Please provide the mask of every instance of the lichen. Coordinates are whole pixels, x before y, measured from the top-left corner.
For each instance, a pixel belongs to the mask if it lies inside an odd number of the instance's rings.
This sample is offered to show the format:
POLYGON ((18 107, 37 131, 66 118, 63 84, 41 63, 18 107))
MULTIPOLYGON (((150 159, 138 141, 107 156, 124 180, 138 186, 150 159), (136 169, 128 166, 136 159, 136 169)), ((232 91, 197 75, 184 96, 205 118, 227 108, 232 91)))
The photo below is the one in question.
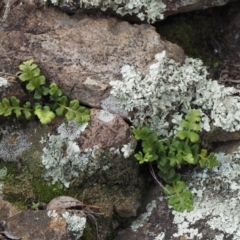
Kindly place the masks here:
POLYGON ((240 181, 239 176, 240 166, 239 162, 240 158, 240 147, 237 151, 230 155, 231 154, 218 153, 217 155, 220 165, 214 168, 212 173, 206 170, 202 172, 195 171, 189 180, 189 186, 191 191, 194 195, 194 210, 191 212, 187 212, 181 213, 173 211, 172 212, 174 216, 173 222, 178 225, 178 232, 173 235, 174 237, 178 237, 184 234, 189 238, 202 237, 202 234, 197 227, 190 227, 190 225, 194 226, 199 220, 205 220, 205 226, 217 231, 220 231, 224 233, 216 234, 215 239, 225 239, 226 236, 232 235, 231 239, 236 240, 240 238, 240 214, 239 201, 240 195, 239 191, 240 187, 240 181))
POLYGON ((66 212, 61 215, 65 218, 67 225, 67 231, 68 235, 74 235, 76 239, 77 239, 83 235, 83 232, 85 228, 86 222, 86 217, 84 216, 79 216, 75 214, 72 214, 68 212, 66 212))
POLYGON ((64 186, 68 188, 71 181, 75 178, 79 177, 80 173, 82 173, 90 166, 92 166, 92 170, 98 168, 97 163, 98 162, 94 162, 94 152, 97 147, 95 147, 92 149, 86 149, 81 151, 78 145, 74 141, 67 139, 69 138, 64 138, 58 135, 49 135, 48 146, 43 149, 42 162, 45 167, 46 171, 45 177, 47 178, 51 177, 53 185, 57 182, 61 182, 64 186))
POLYGON ((1 140, 0 139, 1 144, 0 153, 0 158, 4 160, 4 161, 15 162, 20 155, 21 157, 22 152, 29 148, 30 148, 31 144, 28 140, 28 137, 23 130, 13 127, 12 128, 7 126, 0 128, 1 140))
POLYGON ((0 87, 8 87, 9 85, 9 84, 8 80, 2 77, 0 77, 0 87))
POLYGON ((88 125, 88 123, 79 124, 74 121, 74 120, 67 123, 62 123, 57 129, 57 131, 62 138, 68 138, 70 140, 74 140, 85 130, 88 125))
POLYGON ((240 91, 232 87, 227 88, 216 81, 209 80, 207 77, 208 73, 206 68, 200 59, 186 58, 185 63, 182 65, 171 59, 166 58, 166 54, 164 50, 163 52, 155 56, 156 62, 149 67, 149 72, 145 77, 132 66, 127 65, 123 66, 121 71, 122 75, 122 80, 109 82, 112 86, 111 94, 118 99, 121 104, 122 108, 130 113, 134 111, 134 117, 129 119, 135 127, 147 125, 160 136, 165 136, 169 137, 174 135, 177 130, 172 127, 172 121, 175 125, 179 125, 183 114, 187 112, 191 109, 197 108, 201 111, 202 119, 201 125, 204 130, 210 131, 210 123, 227 131, 235 131, 240 129, 240 97, 234 95, 240 91))
MULTIPOLYGON (((146 20, 151 23, 154 22, 159 19, 163 19, 164 15, 163 14, 166 8, 166 6, 164 2, 160 0, 151 0, 153 1, 144 0, 138 1, 140 0, 119 0, 115 1, 103 0, 81 0, 76 3, 74 0, 62 0, 64 1, 56 0, 51 0, 51 4, 58 5, 70 8, 77 5, 81 8, 100 8, 104 11, 108 9, 111 9, 117 13, 123 16, 127 15, 128 14, 132 15, 135 14, 139 19, 143 21, 146 20)), ((41 0, 46 3, 48 1, 46 0, 41 0)))
POLYGON ((144 226, 144 225, 151 215, 154 208, 156 208, 156 200, 153 200, 153 201, 149 203, 146 207, 146 211, 147 210, 145 213, 141 214, 141 216, 131 224, 131 228, 135 233, 138 229, 139 228, 144 226))
POLYGON ((86 218, 84 214, 83 213, 79 213, 78 215, 74 213, 71 213, 67 211, 61 214, 57 212, 54 210, 49 210, 47 213, 48 217, 52 219, 54 220, 52 221, 58 221, 59 218, 64 218, 66 222, 67 228, 66 230, 67 232, 68 239, 79 239, 83 234, 84 229, 86 224, 86 218))

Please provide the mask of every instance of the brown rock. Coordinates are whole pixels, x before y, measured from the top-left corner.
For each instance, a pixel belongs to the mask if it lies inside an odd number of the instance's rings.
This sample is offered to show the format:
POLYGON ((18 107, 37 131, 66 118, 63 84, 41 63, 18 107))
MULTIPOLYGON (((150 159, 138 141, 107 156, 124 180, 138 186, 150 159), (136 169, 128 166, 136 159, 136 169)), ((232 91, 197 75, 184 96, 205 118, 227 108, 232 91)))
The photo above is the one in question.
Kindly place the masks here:
POLYGON ((9 98, 12 96, 14 96, 20 99, 23 99, 26 95, 20 86, 20 85, 17 80, 17 78, 13 75, 8 74, 4 73, 0 73, 0 99, 2 99, 4 97, 9 98))
POLYGON ((100 148, 122 147, 123 145, 128 143, 131 135, 130 129, 127 123, 120 117, 103 110, 91 109, 91 120, 89 124, 85 130, 80 136, 79 140, 79 144, 82 149, 91 148, 97 144, 100 148))
MULTIPOLYGON (((172 1, 167 0, 159 1, 159 4, 164 3, 166 7, 163 13, 164 18, 171 15, 183 12, 187 12, 196 10, 200 10, 212 7, 221 6, 226 4, 229 2, 237 1, 235 0, 170 0, 172 1)), ((62 1, 56 1, 58 2, 57 6, 64 11, 70 13, 75 13, 81 9, 81 10, 95 15, 99 13, 102 5, 98 6, 93 4, 92 5, 88 4, 87 7, 82 1, 74 0, 64 0, 62 1)), ((122 1, 121 4, 117 5, 112 4, 104 13, 111 14, 113 14, 119 17, 127 20, 133 22, 143 22, 136 16, 140 11, 135 14, 134 11, 136 9, 133 4, 132 10, 126 10, 125 16, 116 13, 116 8, 118 9, 126 7, 128 9, 124 4, 124 1, 122 1), (127 13, 127 12, 131 12, 131 14, 127 13)), ((147 16, 148 5, 140 7, 143 14, 147 16)), ((43 6, 43 0, 33 0, 39 6, 43 6)), ((125 1, 125 3, 129 3, 129 1, 125 1)), ((162 19, 155 19, 158 21, 162 19)), ((141 3, 136 3, 139 4, 141 3)))
POLYGON ((220 130, 215 134, 214 135, 213 142, 224 142, 233 141, 240 140, 240 131, 232 132, 228 132, 221 130, 220 130))
POLYGON ((132 25, 114 18, 92 17, 75 16, 69 17, 53 9, 41 10, 36 9, 26 4, 17 6, 10 12, 8 20, 8 27, 5 32, 0 31, 0 43, 1 45, 0 54, 5 56, 0 59, 0 66, 9 72, 14 72, 22 61, 33 58, 37 63, 50 82, 56 82, 66 94, 73 98, 77 98, 83 103, 93 107, 100 107, 100 101, 109 96, 110 88, 109 82, 112 80, 121 79, 121 75, 120 71, 122 66, 127 64, 135 66, 143 75, 147 73, 150 65, 155 61, 154 56, 161 51, 166 50, 168 56, 179 62, 183 62, 185 56, 181 48, 176 45, 162 40, 153 27, 147 24, 139 25, 132 25))
POLYGON ((166 4, 166 9, 165 16, 167 16, 179 13, 192 11, 205 9, 208 8, 225 5, 226 4, 229 2, 233 2, 237 0, 228 0, 224 1, 220 0, 182 0, 173 0, 171 1, 165 0, 162 1, 166 4))
POLYGON ((68 218, 68 216, 77 216, 77 218, 85 219, 85 215, 80 211, 75 211, 69 212, 65 210, 57 210, 25 211, 19 211, 16 207, 5 201, 0 200, 0 219, 6 223, 6 225, 2 226, 2 234, 7 236, 9 234, 17 238, 12 238, 10 239, 35 240, 48 240, 52 239, 65 240, 77 240, 82 234, 83 230, 81 227, 73 233, 71 233, 71 229, 73 229, 73 226, 71 226, 71 218, 68 218))

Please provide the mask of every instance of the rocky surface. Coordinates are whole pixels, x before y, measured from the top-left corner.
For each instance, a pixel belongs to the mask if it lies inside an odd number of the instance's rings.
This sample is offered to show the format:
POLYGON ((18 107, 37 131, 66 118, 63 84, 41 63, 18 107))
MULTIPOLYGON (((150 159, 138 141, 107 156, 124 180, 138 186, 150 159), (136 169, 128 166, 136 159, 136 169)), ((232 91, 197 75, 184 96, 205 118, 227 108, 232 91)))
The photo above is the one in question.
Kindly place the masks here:
MULTIPOLYGON (((95 216, 93 210, 88 211, 90 221, 86 224, 83 239, 114 239, 114 234, 110 235, 133 217, 137 216, 148 181, 144 173, 139 173, 139 165, 132 155, 136 146, 130 127, 119 115, 127 117, 126 113, 115 111, 118 107, 114 99, 109 96, 111 88, 109 82, 113 80, 121 80, 121 68, 125 65, 132 65, 143 77, 148 74, 150 66, 156 62, 155 55, 165 50, 167 57, 172 58, 179 63, 184 63, 185 55, 182 49, 176 45, 164 40, 156 33, 155 28, 148 24, 136 25, 108 16, 88 16, 81 12, 69 16, 52 7, 38 8, 30 0, 20 4, 15 0, 8 10, 7 5, 9 1, 5 0, 0 5, 2 20, 0 28, 0 75, 1 97, 15 95, 24 100, 26 95, 16 83, 15 74, 21 61, 33 58, 47 77, 49 82, 56 82, 68 97, 79 99, 83 103, 91 107, 91 122, 79 126, 74 122, 67 123, 60 118, 55 118, 51 124, 43 126, 34 121, 26 123, 23 119, 18 122, 1 122, 0 133, 0 197, 5 199, 22 208, 29 209, 39 204, 42 208, 55 197, 64 195, 73 197, 100 210, 101 215, 95 216), (106 110, 118 113, 118 115, 110 113, 106 110)), ((238 171, 238 163, 229 156, 224 158, 232 164, 233 168, 223 161, 223 165, 212 173, 204 172, 198 175, 198 171, 185 174, 195 195, 196 208, 193 213, 177 214, 168 207, 167 202, 162 196, 162 190, 156 186, 150 191, 143 205, 143 213, 126 229, 122 229, 116 239, 153 239, 157 240, 184 239, 239 239, 238 218, 234 218, 239 180, 234 167, 238 171), (220 224, 225 221, 228 230, 220 224), (229 212, 220 213, 221 208, 229 212), (228 189, 234 190, 229 194, 228 189), (222 204, 226 199, 226 205, 222 204), (209 207, 205 212, 205 206, 209 207)), ((21 211, 5 202, 1 201, 0 220, 7 220, 7 226, 2 226, 3 237, 11 233, 17 238, 28 239, 43 239, 47 234, 53 239, 75 239, 68 236, 69 232, 64 212, 30 211, 21 211)), ((199 1, 167 1, 165 16, 181 12, 224 4, 229 1, 199 1)), ((233 41, 232 52, 238 53, 238 17, 230 27, 226 39, 233 41)), ((215 140, 234 140, 239 138, 236 134, 229 137, 222 133, 215 140)), ((77 237, 83 233, 79 230, 77 237)), ((239 159, 236 153, 234 158, 239 159)), ((237 150, 236 145, 232 149, 237 150)))
POLYGON ((190 189, 194 195, 194 210, 190 212, 186 212, 180 213, 173 210, 167 205, 167 201, 162 194, 162 189, 158 186, 154 185, 148 193, 143 206, 143 211, 136 220, 132 222, 129 228, 120 231, 115 240, 133 239, 134 240, 170 240, 194 239, 198 240, 202 239, 223 240, 227 239, 232 240, 239 239, 239 198, 239 177, 238 172, 240 167, 239 162, 240 143, 238 141, 219 145, 215 150, 218 154, 218 158, 220 162, 219 166, 214 168, 213 171, 204 171, 197 169, 194 171, 185 173, 185 177, 190 189))
MULTIPOLYGON (((79 199, 88 199, 83 202, 93 205, 98 205, 102 210, 102 214, 99 233, 101 233, 101 239, 104 239, 112 226, 107 220, 112 217, 115 208, 117 213, 120 217, 131 217, 136 216, 144 188, 143 179, 139 176, 138 163, 130 156, 135 149, 136 143, 133 139, 128 124, 120 117, 101 110, 91 109, 91 121, 85 124, 79 125, 74 122, 65 122, 61 119, 56 118, 49 126, 42 126, 34 121, 22 124, 11 123, 2 125, 0 129, 1 135, 1 140, 0 157, 1 161, 0 182, 0 197, 13 202, 21 207, 26 206, 26 201, 30 201, 30 207, 33 202, 44 203, 48 202, 53 198, 62 194, 76 197, 79 199), (126 151, 123 150, 124 146, 128 146, 126 151)), ((22 239, 37 239, 32 237, 35 232, 22 239)), ((34 217, 36 213, 29 213, 26 217, 34 217)), ((45 218, 46 213, 41 213, 39 218, 45 218)), ((21 236, 22 232, 20 230, 17 235, 21 236)), ((95 229, 91 234, 96 234, 95 229)), ((45 225, 41 227, 44 229, 45 225)))
POLYGON ((20 86, 20 85, 17 80, 17 77, 14 75, 10 74, 6 74, 3 72, 1 72, 0 75, 0 94, 1 98, 5 97, 8 98, 12 96, 16 96, 18 98, 23 99, 26 95, 20 86))
MULTIPOLYGON (((109 3, 109 1, 90 1, 80 0, 82 1, 74 0, 66 0, 62 1, 56 0, 49 1, 54 5, 65 11, 65 12, 72 13, 79 11, 79 9, 92 13, 96 14, 100 10, 106 12, 109 14, 113 14, 133 22, 146 21, 153 23, 153 22, 161 20, 170 15, 176 14, 178 13, 204 9, 212 7, 220 6, 224 5, 229 2, 236 1, 236 0, 179 0, 174 0, 170 1, 168 0, 156 1, 154 0, 150 2, 148 1, 137 1, 133 0, 127 1, 116 1, 109 3)), ((46 4, 46 0, 35 0, 34 2, 39 6, 46 4)))
POLYGON ((166 49, 167 56, 181 62, 184 60, 185 56, 181 48, 174 44, 162 40, 153 27, 147 24, 139 25, 131 25, 126 22, 120 21, 115 18, 91 17, 93 18, 86 17, 82 14, 77 14, 71 17, 62 14, 62 13, 51 8, 44 10, 36 9, 26 4, 15 7, 10 13, 8 19, 8 26, 5 30, 1 30, 0 39, 1 48, 0 71, 15 73, 21 61, 33 58, 37 63, 49 81, 58 83, 65 94, 78 99, 83 103, 93 107, 100 107, 100 102, 109 96, 110 88, 109 82, 113 80, 117 80, 121 78, 120 70, 122 66, 127 64, 135 66, 141 73, 146 74, 150 65, 154 62, 154 55, 166 49), (16 22, 16 14, 19 18, 16 22))
POLYGON ((30 211, 22 211, 6 201, 0 200, 1 237, 1 239, 20 239, 24 240, 33 239, 45 240, 49 239, 70 240, 78 240, 82 236, 86 220, 86 215, 81 211, 71 210, 73 211, 61 210, 52 210, 30 211))

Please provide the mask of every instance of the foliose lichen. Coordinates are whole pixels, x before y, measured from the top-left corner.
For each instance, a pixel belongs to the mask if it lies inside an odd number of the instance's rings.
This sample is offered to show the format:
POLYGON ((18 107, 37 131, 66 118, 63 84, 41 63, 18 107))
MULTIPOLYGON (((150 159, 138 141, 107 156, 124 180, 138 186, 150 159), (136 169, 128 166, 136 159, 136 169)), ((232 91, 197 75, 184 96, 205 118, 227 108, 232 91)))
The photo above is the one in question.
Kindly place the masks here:
POLYGON ((192 225, 200 220, 204 220, 206 227, 223 232, 216 235, 214 239, 226 239, 226 236, 232 235, 231 239, 236 240, 240 238, 240 227, 239 201, 240 195, 239 191, 240 187, 240 181, 239 176, 240 166, 239 162, 240 158, 240 147, 238 150, 232 154, 217 153, 217 157, 220 163, 219 166, 215 167, 212 172, 205 170, 200 172, 196 171, 191 175, 189 186, 191 191, 194 195, 194 211, 187 213, 188 212, 181 213, 173 211, 174 218, 173 222, 178 225, 178 232, 174 234, 174 237, 178 237, 184 234, 189 238, 202 237, 202 234, 197 227, 195 228, 189 226, 192 225))
POLYGON ((213 80, 207 78, 208 73, 206 68, 200 59, 186 58, 185 63, 182 65, 171 59, 166 58, 166 53, 164 51, 155 56, 157 62, 150 66, 148 75, 144 76, 132 66, 127 65, 123 66, 121 71, 122 75, 122 80, 113 81, 109 82, 112 87, 111 94, 118 99, 121 104, 122 108, 130 113, 134 111, 134 117, 129 119, 135 127, 147 125, 160 136, 164 136, 169 137, 174 135, 178 129, 173 127, 172 123, 178 126, 182 119, 183 114, 187 113, 190 109, 198 108, 201 112, 202 118, 201 124, 203 130, 209 131, 211 122, 215 126, 223 129, 227 131, 235 131, 240 129, 240 97, 235 95, 240 91, 232 87, 226 87, 213 80))
MULTIPOLYGON (((123 16, 128 14, 132 15, 135 14, 139 19, 143 21, 146 20, 149 22, 153 23, 154 22, 158 19, 163 19, 164 15, 163 14, 166 8, 166 6, 162 0, 151 0, 153 1, 145 0, 117 0, 113 1, 105 0, 82 0, 78 1, 70 0, 62 0, 64 1, 56 0, 51 0, 51 3, 55 5, 66 6, 71 7, 71 5, 76 5, 76 4, 81 8, 100 8, 104 11, 108 9, 111 9, 117 13, 123 16)), ((43 2, 47 3, 47 0, 43 0, 43 2)))
POLYGON ((99 147, 95 146, 91 149, 80 150, 79 146, 77 144, 74 140, 78 137, 81 132, 84 131, 87 125, 85 123, 80 125, 75 123, 71 122, 67 125, 64 123, 59 126, 57 131, 60 135, 49 135, 47 140, 42 139, 42 142, 47 141, 47 146, 43 149, 42 162, 45 167, 46 171, 45 176, 47 178, 51 178, 53 184, 57 182, 61 183, 68 188, 70 183, 72 179, 76 178, 86 170, 89 168, 88 174, 92 174, 98 167, 97 161, 95 161, 95 157, 94 152, 99 147))
POLYGON ((7 79, 2 77, 0 77, 0 87, 5 87, 9 86, 9 83, 7 79))
POLYGON ((146 209, 147 211, 140 216, 139 219, 135 220, 131 225, 131 229, 135 232, 139 229, 138 228, 145 226, 144 225, 151 215, 154 208, 156 208, 156 200, 153 200, 153 201, 149 203, 146 207, 146 209))
POLYGON ((69 239, 79 239, 83 234, 84 229, 86 224, 86 217, 83 213, 79 214, 74 214, 76 213, 65 211, 67 212, 61 213, 59 213, 54 210, 49 210, 47 213, 48 217, 52 218, 54 221, 58 221, 60 217, 61 218, 64 218, 66 222, 67 226, 67 235, 69 239))
POLYGON ((50 135, 48 141, 48 147, 43 149, 42 162, 46 169, 46 175, 45 173, 46 178, 51 177, 52 179, 52 183, 61 182, 65 187, 69 187, 70 182, 73 178, 77 178, 81 172, 85 171, 89 165, 90 159, 93 155, 93 149, 86 149, 82 152, 76 143, 70 140, 67 140, 58 136, 50 135))
POLYGON ((78 215, 67 212, 66 212, 61 215, 65 218, 65 219, 67 223, 67 229, 68 235, 74 235, 76 238, 77 239, 83 235, 83 233, 86 223, 86 217, 84 216, 78 216, 78 215))
POLYGON ((5 161, 11 162, 15 162, 20 155, 21 155, 24 150, 28 149, 31 145, 32 144, 28 141, 28 137, 23 130, 13 127, 4 126, 0 128, 1 141, 0 139, 1 146, 0 151, 0 158, 5 161))

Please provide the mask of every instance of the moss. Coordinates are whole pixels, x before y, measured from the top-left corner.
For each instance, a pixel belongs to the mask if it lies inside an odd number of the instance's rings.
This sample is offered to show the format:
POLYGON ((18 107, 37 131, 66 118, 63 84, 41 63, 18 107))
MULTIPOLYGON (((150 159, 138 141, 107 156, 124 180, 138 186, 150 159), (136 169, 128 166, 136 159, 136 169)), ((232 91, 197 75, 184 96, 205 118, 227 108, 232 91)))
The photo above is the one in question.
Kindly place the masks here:
POLYGON ((18 172, 16 165, 16 164, 13 163, 0 161, 0 169, 5 168, 7 168, 7 177, 11 177, 9 176, 14 175, 18 172))
POLYGON ((36 196, 39 201, 42 202, 48 203, 49 202, 54 198, 62 195, 66 195, 67 194, 65 189, 64 188, 61 184, 52 184, 49 182, 43 179, 39 178, 34 178, 32 182, 33 186, 34 187, 36 196))
POLYGON ((26 206, 24 202, 15 202, 12 204, 16 206, 21 210, 26 210, 26 206))
POLYGON ((11 175, 8 174, 4 182, 3 191, 4 199, 12 203, 17 202, 24 202, 27 198, 31 198, 35 195, 33 186, 32 185, 32 179, 33 179, 32 175, 22 172, 24 173, 11 175))
POLYGON ((97 239, 96 236, 96 226, 94 231, 93 226, 91 226, 88 222, 85 227, 84 232, 82 236, 79 240, 93 240, 97 239))
POLYGON ((156 24, 157 31, 161 36, 167 40, 177 44, 182 47, 187 55, 194 58, 199 58, 203 60, 204 64, 208 65, 213 67, 222 62, 221 58, 223 53, 221 51, 221 41, 222 25, 220 24, 223 13, 222 8, 214 8, 205 10, 181 14, 174 16, 168 17, 166 20, 156 24))

